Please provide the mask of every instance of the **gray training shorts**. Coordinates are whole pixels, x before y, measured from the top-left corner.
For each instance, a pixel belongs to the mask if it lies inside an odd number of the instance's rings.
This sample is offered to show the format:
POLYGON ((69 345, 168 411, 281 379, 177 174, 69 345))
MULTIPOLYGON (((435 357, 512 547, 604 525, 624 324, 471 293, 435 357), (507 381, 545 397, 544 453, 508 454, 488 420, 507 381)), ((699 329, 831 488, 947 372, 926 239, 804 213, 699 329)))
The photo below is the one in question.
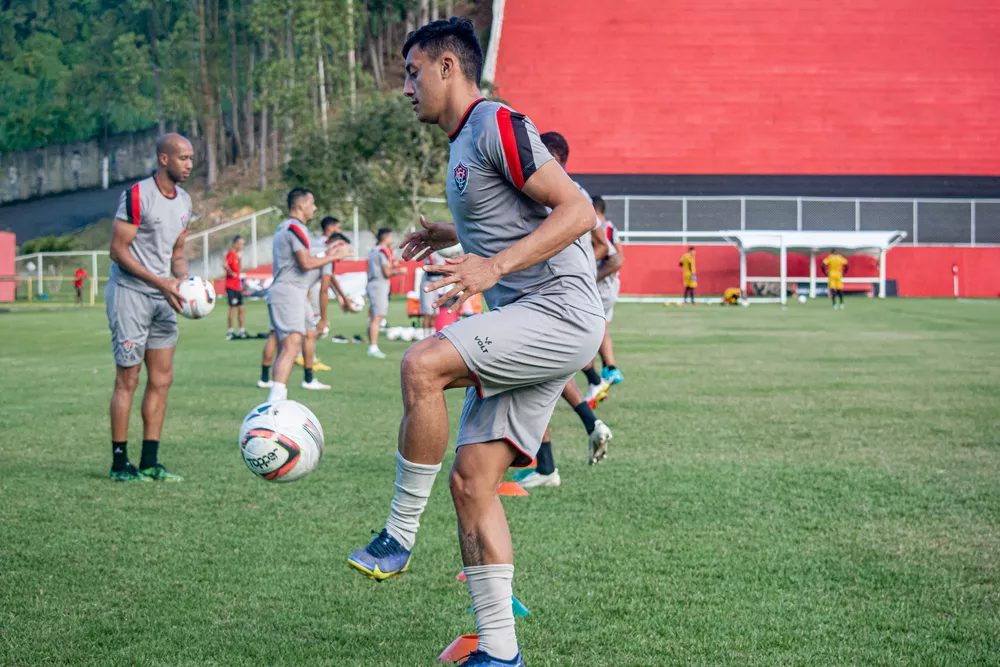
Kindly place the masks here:
POLYGON ((620 280, 603 280, 598 283, 598 290, 605 313, 605 317, 608 322, 612 322, 615 306, 619 296, 620 284, 620 280))
POLYGON ((438 314, 438 309, 434 307, 434 304, 440 296, 437 291, 424 292, 424 288, 430 285, 444 277, 443 275, 431 276, 425 274, 425 278, 421 282, 419 286, 420 312, 421 316, 434 316, 438 314))
POLYGON ((386 317, 388 312, 390 285, 386 284, 380 286, 369 283, 366 289, 366 294, 369 301, 369 312, 371 317, 386 317))
POLYGON ((312 309, 304 292, 296 290, 292 293, 274 292, 273 288, 268 294, 267 302, 271 328, 277 335, 279 340, 286 338, 289 334, 296 333, 304 335, 306 331, 314 327, 309 325, 312 314, 312 309))
POLYGON ((105 291, 106 310, 111 334, 115 363, 122 367, 131 367, 142 363, 146 349, 166 349, 176 346, 178 338, 176 314, 164 298, 123 287, 112 280, 107 283, 105 291))
POLYGON ((557 401, 567 381, 594 357, 603 338, 605 321, 601 316, 584 312, 554 299, 525 297, 515 303, 456 322, 440 332, 456 347, 468 367, 477 378, 478 386, 467 388, 456 447, 504 439, 521 453, 513 465, 519 467, 527 466, 537 453, 557 401))

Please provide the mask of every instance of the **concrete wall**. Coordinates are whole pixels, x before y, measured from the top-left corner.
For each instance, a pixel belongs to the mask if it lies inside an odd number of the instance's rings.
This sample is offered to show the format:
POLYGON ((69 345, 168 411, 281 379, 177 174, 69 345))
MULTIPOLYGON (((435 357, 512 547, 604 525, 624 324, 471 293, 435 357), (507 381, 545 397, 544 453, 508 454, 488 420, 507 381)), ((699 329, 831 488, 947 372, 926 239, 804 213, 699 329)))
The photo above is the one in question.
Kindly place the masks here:
MULTIPOLYGON (((101 141, 96 140, 48 147, 0 155, 0 204, 74 190, 95 188, 102 186, 102 158, 101 141)), ((142 132, 113 136, 108 139, 109 180, 112 184, 151 174, 155 168, 155 147, 158 131, 154 128, 142 132)))

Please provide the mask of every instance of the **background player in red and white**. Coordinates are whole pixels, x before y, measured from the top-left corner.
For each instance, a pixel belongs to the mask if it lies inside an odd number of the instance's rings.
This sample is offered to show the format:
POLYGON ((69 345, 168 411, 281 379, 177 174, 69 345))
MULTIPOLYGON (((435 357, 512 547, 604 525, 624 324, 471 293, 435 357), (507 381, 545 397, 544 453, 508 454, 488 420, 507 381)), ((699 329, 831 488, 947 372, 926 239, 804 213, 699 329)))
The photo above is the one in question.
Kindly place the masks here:
MULTIPOLYGON (((317 328, 320 338, 326 336, 329 331, 329 316, 328 312, 329 298, 329 290, 333 289, 340 308, 346 313, 352 313, 350 304, 336 276, 334 262, 321 269, 321 276, 317 291, 317 300, 320 318, 317 328)), ((349 239, 342 233, 341 222, 336 217, 328 216, 321 221, 322 234, 325 238, 324 244, 339 240, 349 244, 349 239)))
POLYGON ((606 217, 606 206, 602 197, 594 196, 592 202, 609 244, 609 256, 604 260, 598 262, 598 288, 605 310, 607 324, 599 352, 602 362, 601 379, 616 384, 623 382, 623 375, 616 365, 613 342, 610 333, 610 327, 620 290, 619 272, 624 265, 624 254, 617 231, 612 221, 606 217))
POLYGON ((523 466, 530 462, 565 384, 597 351, 605 320, 594 280, 593 255, 583 240, 594 225, 593 207, 546 151, 533 124, 523 115, 480 96, 482 52, 471 20, 454 18, 436 21, 411 34, 403 48, 407 73, 404 88, 420 121, 439 125, 451 138, 446 194, 455 223, 422 224, 402 243, 404 259, 418 258, 460 242, 466 253, 440 267, 447 276, 428 288, 450 287, 436 304, 459 298, 452 311, 475 294, 483 293, 490 311, 455 323, 408 349, 401 366, 403 413, 398 442, 395 495, 385 528, 373 541, 349 557, 351 566, 376 579, 399 575, 408 567, 419 521, 449 441, 445 389, 467 389, 450 483, 458 518, 461 550, 478 629, 479 647, 466 664, 480 666, 523 665, 515 636, 512 606, 513 546, 497 487, 509 465, 523 466))
POLYGON ((434 251, 425 258, 423 266, 423 274, 420 282, 417 286, 419 295, 420 311, 422 318, 422 331, 418 340, 434 335, 436 327, 435 322, 439 309, 435 306, 438 296, 436 292, 426 289, 432 284, 443 278, 445 274, 439 271, 438 267, 446 263, 445 258, 434 251))
POLYGON ((228 328, 226 337, 228 341, 235 337, 244 339, 248 338, 245 328, 245 314, 243 300, 243 288, 241 280, 241 252, 245 245, 245 240, 242 236, 238 235, 233 238, 232 245, 225 257, 224 266, 226 274, 225 285, 229 307, 228 316, 228 328), (234 313, 238 315, 239 332, 234 334, 233 325, 234 313))
POLYGON ((193 150, 189 141, 179 134, 167 134, 160 138, 156 147, 158 170, 153 176, 133 185, 122 193, 113 226, 110 253, 113 264, 105 293, 106 308, 116 365, 116 375, 110 410, 113 460, 110 475, 115 481, 181 481, 180 477, 167 471, 158 461, 158 449, 165 415, 167 396, 173 377, 173 356, 178 337, 176 315, 180 310, 180 297, 176 288, 188 275, 188 264, 183 251, 185 231, 192 214, 191 197, 178 185, 189 177, 193 163, 193 150), (143 361, 147 370, 147 383, 142 402, 143 445, 138 469, 129 462, 127 452, 129 416, 143 361))

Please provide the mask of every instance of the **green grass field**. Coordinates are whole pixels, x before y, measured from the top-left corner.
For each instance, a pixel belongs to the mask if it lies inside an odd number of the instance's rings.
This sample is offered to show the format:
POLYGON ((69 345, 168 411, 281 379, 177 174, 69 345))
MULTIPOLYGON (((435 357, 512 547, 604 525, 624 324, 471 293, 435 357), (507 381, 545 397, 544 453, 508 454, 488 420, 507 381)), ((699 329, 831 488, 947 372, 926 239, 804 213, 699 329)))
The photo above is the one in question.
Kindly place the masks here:
MULTIPOLYGON (((998 665, 1000 649, 1000 303, 852 299, 844 312, 833 312, 825 302, 744 308, 620 305, 613 329, 625 381, 597 411, 616 433, 609 462, 588 469, 582 426, 566 404, 554 416, 554 446, 564 486, 504 500, 516 547, 515 593, 534 613, 517 623, 527 665, 998 665)), ((291 396, 313 408, 327 431, 327 455, 313 475, 292 485, 272 485, 250 476, 235 443, 240 421, 267 393, 256 388, 261 342, 224 342, 224 308, 201 322, 184 321, 160 459, 188 479, 181 485, 115 485, 106 479, 110 459, 107 410, 114 370, 103 308, 25 309, 0 316, 0 508, 0 665, 230 665, 431 666, 452 638, 475 630, 465 586, 454 579, 461 565, 446 478, 439 479, 424 519, 410 573, 378 585, 348 569, 345 558, 383 524, 393 489, 395 444, 399 415, 398 363, 405 344, 387 342, 385 363, 366 358, 364 345, 320 344, 320 357, 335 369, 319 376, 336 386, 325 394, 300 391, 296 370, 291 396)), ((334 319, 333 332, 358 333, 365 323, 358 317, 334 319)), ((129 447, 136 461, 142 432, 136 404, 129 447)), ((247 312, 251 330, 265 328, 266 312, 256 303, 247 312)), ((451 392, 451 418, 456 422, 462 394, 451 392)))

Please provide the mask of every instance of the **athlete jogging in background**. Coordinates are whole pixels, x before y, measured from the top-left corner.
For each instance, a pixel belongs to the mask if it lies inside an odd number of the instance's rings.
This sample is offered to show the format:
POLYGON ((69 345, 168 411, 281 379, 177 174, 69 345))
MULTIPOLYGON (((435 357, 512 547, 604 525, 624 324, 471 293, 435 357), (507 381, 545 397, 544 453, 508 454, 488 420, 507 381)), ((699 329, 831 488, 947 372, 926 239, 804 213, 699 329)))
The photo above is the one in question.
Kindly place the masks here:
POLYGON ((622 372, 617 368, 614 353, 614 348, 610 332, 610 325, 613 319, 615 305, 619 297, 620 287, 619 273, 624 265, 624 253, 619 239, 617 230, 612 221, 605 216, 606 206, 602 197, 596 195, 592 200, 598 219, 601 223, 609 245, 608 259, 598 262, 598 287, 607 321, 604 338, 599 351, 602 362, 601 378, 615 384, 621 383, 624 378, 622 372))
POLYGON ((236 338, 244 339, 248 338, 245 328, 245 314, 243 300, 243 288, 241 280, 241 252, 245 245, 245 239, 238 235, 233 238, 232 245, 225 257, 224 266, 226 274, 225 285, 229 307, 228 316, 228 327, 226 337, 227 341, 236 338), (238 316, 239 332, 234 335, 233 324, 233 317, 235 312, 238 316))
POLYGON ((594 257, 585 238, 596 222, 591 204, 547 152, 530 120, 506 106, 480 97, 483 55, 471 20, 456 17, 427 24, 409 36, 402 50, 406 65, 404 89, 420 122, 438 125, 452 141, 446 180, 448 201, 455 224, 425 222, 402 242, 404 260, 417 259, 460 242, 467 254, 448 260, 440 269, 446 276, 427 289, 448 288, 435 305, 458 299, 448 310, 457 312, 472 295, 482 293, 490 311, 452 324, 441 332, 410 347, 401 364, 403 411, 396 458, 396 491, 384 529, 368 545, 349 556, 350 565, 376 580, 398 575, 408 568, 419 522, 449 442, 449 426, 444 390, 464 387, 466 394, 456 445, 458 449, 449 482, 458 517, 460 545, 478 630, 478 646, 465 664, 470 667, 523 666, 515 633, 512 605, 513 546, 497 487, 509 466, 527 466, 537 450, 554 407, 568 380, 596 354, 604 330, 604 317, 594 278, 594 257))
POLYGON ((188 277, 188 264, 183 251, 185 233, 192 214, 191 198, 179 185, 189 177, 193 163, 193 150, 189 141, 179 134, 167 134, 160 138, 156 147, 158 168, 154 175, 133 185, 122 193, 112 230, 110 257, 113 263, 105 293, 105 300, 117 373, 110 408, 112 450, 111 479, 123 482, 150 481, 181 481, 181 477, 168 472, 158 459, 158 450, 173 373, 173 358, 178 336, 176 313, 180 311, 179 283, 188 277), (147 370, 147 382, 142 402, 143 439, 139 469, 128 460, 127 439, 130 412, 143 362, 147 370))
POLYGON ((369 340, 368 357, 383 359, 387 356, 377 347, 381 324, 387 317, 391 285, 389 281, 392 277, 406 273, 406 267, 397 268, 400 262, 394 259, 391 247, 393 240, 392 231, 388 228, 380 228, 377 233, 377 245, 370 250, 368 257, 367 279, 368 281, 366 290, 369 303, 369 325, 368 330, 369 340))

